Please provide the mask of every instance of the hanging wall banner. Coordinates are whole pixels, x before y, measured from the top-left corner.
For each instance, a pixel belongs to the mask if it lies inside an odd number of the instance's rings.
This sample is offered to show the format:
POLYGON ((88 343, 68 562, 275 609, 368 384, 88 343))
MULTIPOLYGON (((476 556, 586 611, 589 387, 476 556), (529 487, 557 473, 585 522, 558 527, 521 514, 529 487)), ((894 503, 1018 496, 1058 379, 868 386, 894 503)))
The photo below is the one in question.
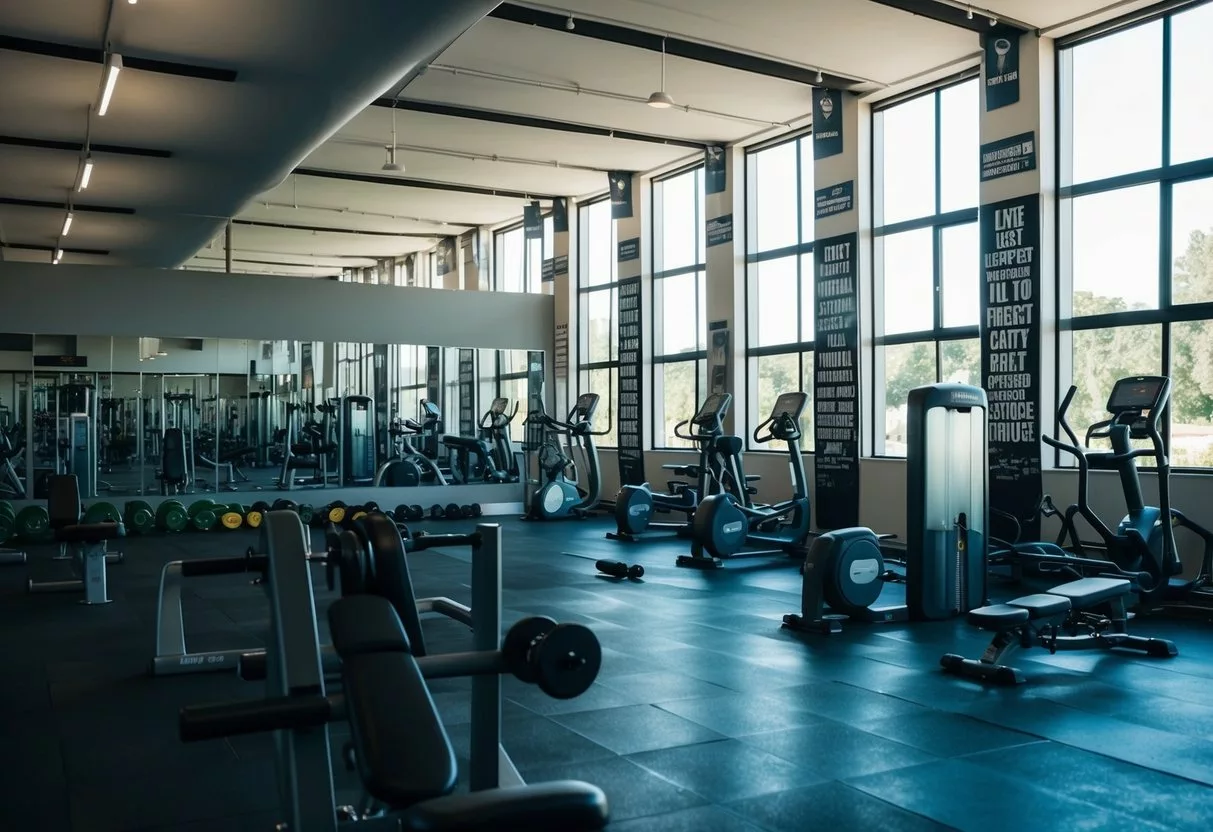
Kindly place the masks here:
POLYGON ((389 398, 388 359, 389 345, 376 343, 373 347, 372 355, 374 378, 374 393, 375 421, 374 441, 377 452, 377 464, 389 456, 389 444, 392 438, 387 429, 389 417, 389 398))
POLYGON ((554 280, 555 272, 555 262, 554 258, 549 258, 542 261, 541 274, 541 282, 551 282, 554 280))
POLYGON ((987 181, 1036 169, 1036 151, 1033 131, 983 144, 980 149, 981 163, 980 181, 987 181))
POLYGON ((985 39, 984 58, 984 66, 986 111, 991 111, 1018 102, 1020 97, 1019 82, 1019 49, 1020 39, 1019 32, 1005 27, 997 27, 987 34, 985 39))
POLYGON ((613 171, 608 173, 612 214, 613 219, 629 218, 633 216, 632 195, 632 173, 625 171, 613 171))
POLYGON ((569 327, 567 323, 560 323, 555 326, 554 347, 554 370, 557 380, 567 380, 569 350, 568 337, 568 331, 569 327))
POLYGON ((707 360, 709 392, 713 394, 722 394, 728 392, 728 379, 730 360, 730 332, 727 320, 711 321, 708 325, 710 347, 707 360))
POLYGON ((553 269, 554 275, 566 275, 569 273, 568 262, 568 255, 559 255, 554 258, 553 269))
POLYGON ((459 419, 459 436, 472 437, 476 436, 475 384, 476 378, 476 351, 472 349, 466 349, 460 348, 458 352, 459 419))
POLYGON ((1040 523, 1035 510, 1042 491, 1038 406, 1041 393, 1040 375, 1041 355, 1040 295, 1041 273, 1039 263, 1040 223, 1040 196, 1035 194, 980 207, 980 223, 983 289, 980 326, 983 388, 987 389, 991 507, 1020 519, 1023 540, 1039 540, 1040 523))
POLYGON ((824 530, 858 526, 860 497, 859 468, 859 392, 858 375, 859 341, 857 279, 857 233, 850 233, 818 241, 814 245, 816 302, 814 360, 813 417, 815 445, 815 499, 816 525, 824 530))
POLYGON ((733 217, 731 213, 723 216, 708 220, 706 224, 706 246, 710 247, 733 242, 733 217))
POLYGON ((853 202, 854 180, 816 190, 814 194, 815 208, 815 220, 853 210, 853 202))
POLYGON ((822 88, 813 88, 813 142, 815 159, 821 159, 840 154, 843 149, 842 112, 842 91, 822 88))
POLYGON ((301 381, 301 389, 306 390, 311 390, 315 387, 313 351, 314 347, 313 342, 302 342, 300 349, 301 381))
POLYGON ((720 146, 707 146, 705 150, 705 194, 723 193, 727 185, 727 159, 725 148, 720 146))
MULTIPOLYGON (((545 378, 544 367, 544 351, 527 351, 527 413, 533 412, 538 409, 537 405, 543 402, 544 393, 543 388, 545 378)), ((537 419, 528 419, 525 428, 525 442, 528 450, 537 452, 543 443, 545 430, 541 422, 537 419)), ((564 414, 555 414, 559 417, 564 414)))
POLYGON ((616 418, 618 442, 618 457, 620 484, 642 485, 645 481, 642 436, 642 380, 641 277, 618 280, 617 287, 618 307, 617 311, 619 396, 616 418))
POLYGON ((619 241, 617 245, 617 261, 621 263, 639 259, 640 255, 640 239, 637 237, 619 241))
POLYGON ((430 402, 436 404, 440 403, 441 389, 441 347, 427 347, 426 399, 430 402))
POLYGON ((453 270, 457 269, 456 255, 457 249, 456 238, 452 237, 447 237, 440 242, 435 251, 435 255, 437 259, 436 272, 437 276, 444 276, 453 270))
POLYGON ((553 233, 569 232, 568 213, 568 198, 558 197, 553 199, 552 215, 553 219, 553 233))
POLYGON ((543 235, 543 221, 541 207, 539 201, 533 201, 524 207, 524 239, 542 239, 543 235))

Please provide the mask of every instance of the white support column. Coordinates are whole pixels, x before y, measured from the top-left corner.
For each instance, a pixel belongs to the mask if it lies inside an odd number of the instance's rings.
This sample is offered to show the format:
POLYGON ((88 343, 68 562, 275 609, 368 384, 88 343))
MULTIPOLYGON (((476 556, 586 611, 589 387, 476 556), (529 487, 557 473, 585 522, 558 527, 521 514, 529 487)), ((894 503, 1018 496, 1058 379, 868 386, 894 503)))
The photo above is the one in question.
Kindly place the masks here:
POLYGON ((871 285, 871 109, 851 93, 819 89, 814 91, 814 213, 814 265, 812 290, 814 299, 814 379, 812 395, 814 439, 813 486, 815 525, 824 530, 858 525, 861 501, 860 468, 862 413, 860 390, 870 390, 871 325, 861 329, 861 303, 871 285))
POLYGON ((723 154, 724 170, 724 189, 712 194, 710 168, 704 172, 708 185, 704 209, 706 249, 705 307, 707 322, 707 391, 701 392, 701 399, 711 392, 727 392, 733 395, 733 405, 725 421, 725 431, 735 432, 746 423, 748 399, 745 387, 745 233, 736 233, 736 229, 744 229, 745 217, 744 189, 741 173, 744 169, 744 151, 739 147, 731 146, 708 151, 723 154))
MULTIPOLYGON (((1055 101, 1054 41, 996 28, 986 38, 983 64, 980 130, 981 144, 980 247, 982 385, 989 395, 990 506, 1020 518, 1031 517, 1042 490, 1042 423, 1054 406, 1057 367, 1050 348, 1057 333, 1056 293, 1046 288, 1056 286, 1055 101)), ((1038 539, 1040 532, 1038 518, 1022 527, 1024 539, 1038 539)), ((1068 362, 1070 351, 1063 342, 1061 352, 1068 362)))
POLYGON ((569 410, 577 386, 574 347, 577 336, 577 283, 575 254, 577 245, 576 208, 571 198, 562 198, 563 210, 554 205, 554 214, 552 264, 552 288, 555 310, 552 378, 556 412, 563 413, 569 410), (560 217, 564 218, 563 229, 559 223, 560 217))

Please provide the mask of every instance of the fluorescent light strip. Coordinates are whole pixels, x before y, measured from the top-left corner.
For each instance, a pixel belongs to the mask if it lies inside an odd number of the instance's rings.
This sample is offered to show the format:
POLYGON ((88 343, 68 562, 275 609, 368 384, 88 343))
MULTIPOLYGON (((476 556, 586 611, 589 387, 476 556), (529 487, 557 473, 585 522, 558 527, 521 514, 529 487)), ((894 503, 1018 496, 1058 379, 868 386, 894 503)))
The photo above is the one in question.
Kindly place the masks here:
POLYGON ((93 171, 94 164, 90 156, 86 156, 79 186, 77 190, 82 191, 86 189, 89 185, 93 171))
POLYGON ((61 234, 61 236, 65 237, 69 234, 74 218, 74 214, 69 211, 66 216, 61 234))
POLYGON ((114 52, 109 58, 107 65, 107 73, 104 87, 98 111, 98 116, 105 116, 107 112, 112 98, 119 74, 123 67, 122 56, 114 52))
POLYGON ((54 256, 53 260, 53 264, 58 265, 63 255, 63 249, 57 249, 54 256))

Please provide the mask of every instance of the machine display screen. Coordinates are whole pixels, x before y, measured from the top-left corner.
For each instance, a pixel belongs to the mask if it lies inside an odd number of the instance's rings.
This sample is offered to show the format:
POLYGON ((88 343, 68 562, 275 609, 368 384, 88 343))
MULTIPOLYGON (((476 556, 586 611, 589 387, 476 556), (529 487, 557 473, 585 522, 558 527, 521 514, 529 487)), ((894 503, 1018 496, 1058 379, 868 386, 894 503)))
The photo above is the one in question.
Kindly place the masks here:
POLYGON ((799 419, 807 403, 807 395, 802 392, 780 394, 772 410, 771 419, 777 419, 786 413, 795 420, 799 419))
POLYGON ((490 412, 496 415, 500 415, 504 413, 508 405, 508 399, 503 397, 499 397, 494 399, 490 408, 490 412))
POLYGON ((1165 386, 1165 379, 1158 377, 1133 377, 1119 380, 1114 387, 1108 401, 1107 410, 1113 413, 1129 410, 1153 410, 1158 408, 1165 386))
POLYGON ((592 393, 587 393, 579 396, 575 404, 575 412, 577 417, 583 420, 590 420, 594 413, 598 404, 599 398, 598 394, 592 393))
POLYGON ((716 393, 709 396, 703 403, 693 420, 695 423, 714 422, 728 407, 731 397, 728 393, 716 393))

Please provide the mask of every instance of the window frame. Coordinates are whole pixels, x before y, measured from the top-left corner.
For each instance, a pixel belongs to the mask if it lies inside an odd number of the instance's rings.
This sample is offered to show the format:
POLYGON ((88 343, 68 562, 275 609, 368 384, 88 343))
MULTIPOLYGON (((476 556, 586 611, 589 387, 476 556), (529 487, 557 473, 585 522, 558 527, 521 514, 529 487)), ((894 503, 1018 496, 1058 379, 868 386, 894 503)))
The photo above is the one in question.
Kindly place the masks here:
MULTIPOLYGON (((929 344, 933 347, 936 383, 943 377, 943 345, 950 342, 980 339, 980 322, 967 326, 944 326, 944 232, 967 225, 978 226, 980 205, 947 211, 942 210, 943 193, 942 144, 943 92, 967 83, 980 84, 979 71, 976 68, 872 107, 872 153, 870 159, 874 196, 871 205, 873 264, 871 281, 873 297, 882 299, 879 308, 883 313, 884 285, 883 252, 880 248, 882 239, 901 233, 930 229, 932 242, 932 324, 930 328, 885 335, 883 318, 879 320, 874 306, 872 317, 870 408, 869 440, 870 458, 901 459, 906 457, 886 452, 886 381, 884 347, 929 344), (879 122, 882 113, 927 96, 934 97, 934 198, 932 214, 881 225, 879 211, 883 206, 882 152, 884 140, 883 131, 879 122)), ((974 165, 974 177, 979 175, 974 165)))
POLYGON ((492 291, 508 291, 502 287, 503 280, 504 242, 505 236, 516 232, 522 235, 523 264, 522 271, 523 285, 522 294, 545 294, 542 276, 543 263, 552 253, 549 246, 554 250, 554 231, 549 237, 549 230, 554 222, 551 210, 541 215, 541 220, 543 232, 540 237, 540 254, 537 265, 531 263, 533 241, 526 239, 524 221, 520 220, 507 226, 496 229, 493 233, 492 277, 491 284, 492 291))
MULTIPOLYGON (((576 375, 574 387, 578 395, 588 392, 595 392, 608 403, 611 417, 611 429, 614 434, 617 421, 614 417, 618 399, 613 385, 617 384, 619 364, 616 338, 611 337, 616 329, 617 302, 608 305, 611 311, 611 330, 608 334, 608 360, 587 362, 588 314, 588 297, 594 293, 604 293, 609 301, 617 290, 619 283, 617 268, 617 237, 615 221, 608 213, 611 241, 609 253, 613 274, 609 281, 588 285, 589 268, 588 264, 590 239, 587 213, 594 205, 611 204, 608 193, 576 203, 578 240, 576 283, 576 344, 570 344, 570 350, 576 350, 576 375), (600 390, 588 390, 588 380, 590 371, 606 370, 613 386, 604 393, 600 390)), ((596 446, 601 449, 617 449, 617 441, 610 443, 611 434, 607 434, 596 446)))

